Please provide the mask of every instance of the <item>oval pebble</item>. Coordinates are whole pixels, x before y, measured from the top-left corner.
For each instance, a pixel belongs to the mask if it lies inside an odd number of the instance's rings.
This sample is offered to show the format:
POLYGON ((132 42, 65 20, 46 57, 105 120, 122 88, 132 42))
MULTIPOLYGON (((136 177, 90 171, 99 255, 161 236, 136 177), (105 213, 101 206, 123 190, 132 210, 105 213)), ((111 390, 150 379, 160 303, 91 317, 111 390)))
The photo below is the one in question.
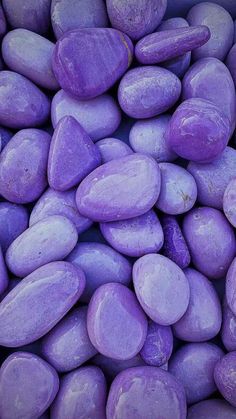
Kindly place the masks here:
POLYGON ((133 281, 136 295, 143 309, 152 320, 160 325, 166 326, 176 323, 183 315, 186 311, 188 306, 190 293, 188 281, 182 270, 173 262, 164 256, 157 254, 150 254, 142 257, 135 262, 133 268, 133 281))
POLYGON ((12 242, 22 233, 27 229, 29 221, 29 215, 27 209, 21 205, 17 205, 9 202, 0 202, 0 243, 3 253, 4 253, 12 242))
POLYGON ((87 326, 89 337, 94 347, 103 355, 116 359, 124 360, 129 359, 138 354, 144 344, 147 333, 147 321, 146 317, 138 303, 134 293, 125 286, 118 283, 109 283, 101 286, 96 290, 91 299, 88 307, 87 322, 87 326))
POLYGON ((46 362, 35 354, 23 352, 18 352, 10 355, 3 363, 0 370, 0 415, 2 419, 33 418, 37 418, 46 411, 54 399, 59 389, 59 379, 55 370, 46 362))
POLYGON ((60 119, 68 115, 73 116, 81 125, 94 142, 114 133, 118 127, 121 121, 121 113, 115 101, 111 96, 106 94, 87 101, 79 101, 66 94, 63 90, 57 92, 52 101, 51 110, 52 125, 55 128, 60 119))
POLYGON ((236 408, 236 366, 235 368, 236 362, 236 352, 234 351, 227 354, 220 359, 217 363, 215 367, 214 374, 214 379, 217 387, 223 398, 236 408))
POLYGON ((142 357, 146 364, 153 366, 159 367, 167 363, 172 354, 173 346, 173 335, 171 329, 171 327, 167 326, 161 326, 154 322, 150 321, 148 326, 148 330, 146 339, 143 347, 140 352, 141 357, 142 357))
POLYGON ((147 365, 146 364, 141 357, 140 354, 138 354, 132 358, 128 360, 119 360, 110 358, 98 353, 92 360, 93 364, 94 364, 101 368, 104 373, 108 379, 113 380, 116 376, 116 375, 125 370, 129 368, 141 366, 147 365))
POLYGON ((163 233, 161 225, 157 216, 153 210, 151 210, 140 216, 128 220, 111 222, 105 223, 101 223, 100 226, 103 236, 112 247, 123 254, 134 257, 139 257, 145 254, 158 252, 161 248, 163 244, 163 233))
POLYGON ((69 0, 52 0, 51 7, 51 21, 54 33, 57 39, 58 39, 66 32, 71 30, 85 27, 89 28, 94 27, 104 27, 108 26, 108 19, 105 5, 103 0, 81 0, 78 2, 77 0, 73 1, 69 0))
POLYGON ((126 285, 130 285, 132 269, 131 264, 127 259, 111 247, 105 244, 94 242, 94 237, 92 237, 92 243, 88 242, 78 243, 67 259, 67 260, 80 267, 84 272, 87 280, 85 290, 82 296, 82 300, 88 302, 94 292, 100 285, 111 282, 118 282, 126 285))
POLYGON ((186 268, 190 263, 191 257, 190 259, 190 254, 179 224, 177 220, 174 216, 163 216, 161 222, 163 230, 164 236, 164 242, 162 250, 163 255, 167 257, 178 265, 182 269, 186 268))
POLYGON ((235 316, 236 314, 236 296, 234 290, 235 290, 236 272, 236 257, 232 262, 227 273, 226 280, 226 284, 225 291, 227 303, 235 316))
POLYGON ((28 203, 33 201, 39 197, 47 185, 47 167, 48 155, 51 138, 45 131, 37 129, 25 129, 17 132, 8 143, 0 155, 0 194, 6 199, 14 203, 28 203))
POLYGON ((175 336, 182 340, 190 342, 202 342, 207 341, 215 337, 220 331, 222 319, 221 306, 220 301, 212 284, 206 277, 190 267, 184 271, 190 286, 190 298, 187 310, 181 319, 173 325, 173 329, 175 336))
POLYGON ((224 345, 227 351, 235 351, 236 349, 236 317, 228 305, 226 299, 225 299, 223 303, 223 308, 222 306, 223 314, 223 318, 221 332, 221 338, 224 345))
POLYGON ((55 75, 61 87, 68 93, 82 100, 91 99, 104 93, 115 84, 115 83, 126 71, 132 62, 133 50, 133 46, 131 41, 128 36, 112 28, 84 28, 67 32, 57 41, 53 56, 52 64, 55 75))
POLYGON ((163 68, 155 66, 144 66, 129 70, 122 78, 118 90, 118 98, 120 106, 127 115, 133 118, 140 119, 153 117, 166 111, 172 107, 177 101, 181 92, 181 83, 177 76, 163 68))
POLYGON ((96 143, 101 155, 102 163, 105 163, 109 161, 124 157, 130 154, 132 154, 132 150, 129 146, 129 145, 122 141, 116 138, 104 138, 96 143))
POLYGON ((68 262, 60 261, 47 264, 39 268, 21 281, 0 303, 0 345, 10 347, 18 347, 35 341, 43 336, 57 324, 72 307, 76 303, 83 291, 85 286, 85 276, 81 269, 68 262), (39 304, 40 300, 44 304, 39 304))
POLYGON ((162 417, 166 419, 182 419, 186 417, 186 399, 183 387, 171 374, 159 368, 148 366, 131 368, 124 371, 119 374, 112 383, 108 397, 107 408, 107 419, 135 418, 133 417, 158 419, 162 417))
POLYGON ((80 213, 85 216, 95 221, 107 222, 110 221, 124 220, 141 215, 151 209, 158 198, 160 190, 160 170, 154 160, 147 156, 139 154, 134 154, 106 163, 96 169, 85 178, 80 184, 77 191, 76 198, 77 205, 80 213))
POLYGON ((72 250, 75 246, 78 239, 77 231, 73 223, 65 217, 58 215, 46 217, 26 230, 12 242, 7 251, 6 256, 6 262, 11 272, 17 276, 23 277, 29 274, 41 266, 49 262, 64 259, 72 250))
POLYGON ((234 232, 227 220, 220 211, 212 208, 204 207, 200 207, 191 210, 185 217, 183 223, 183 231, 191 256, 194 267, 208 277, 214 279, 222 278, 226 274, 235 254, 235 249, 236 245, 234 232))
POLYGON ((55 419, 76 418, 87 418, 106 419, 105 411, 107 390, 106 389, 106 381, 102 372, 99 368, 92 366, 88 366, 86 367, 80 368, 70 373, 63 376, 60 381, 60 389, 50 411, 50 418, 55 419))
POLYGON ((217 399, 211 399, 209 400, 205 400, 198 403, 190 407, 189 406, 187 419, 213 419, 211 418, 218 419, 236 419, 236 409, 230 405, 230 404, 223 400, 217 399))
POLYGON ((235 227, 236 227, 236 179, 232 179, 229 183, 224 193, 223 200, 223 207, 224 213, 227 218, 231 224, 235 227))

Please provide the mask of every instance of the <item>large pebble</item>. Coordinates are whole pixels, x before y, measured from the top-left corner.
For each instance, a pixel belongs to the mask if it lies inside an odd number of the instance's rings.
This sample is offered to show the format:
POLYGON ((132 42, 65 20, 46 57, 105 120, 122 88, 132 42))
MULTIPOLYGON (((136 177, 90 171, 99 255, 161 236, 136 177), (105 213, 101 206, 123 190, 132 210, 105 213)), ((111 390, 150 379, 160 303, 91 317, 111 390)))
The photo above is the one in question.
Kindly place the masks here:
POLYGON ((215 367, 214 373, 214 377, 216 385, 219 391, 225 400, 235 407, 236 407, 236 352, 234 351, 227 354, 218 361, 215 367))
POLYGON ((18 347, 35 341, 44 335, 56 325, 72 307, 76 303, 83 291, 85 286, 85 276, 81 269, 67 262, 59 261, 61 262, 54 262, 44 265, 22 280, 0 303, 0 345, 11 347, 18 347))
POLYGON ((92 239, 92 243, 88 242, 78 243, 67 259, 67 260, 80 267, 84 271, 86 278, 86 286, 81 300, 88 302, 94 292, 100 285, 111 282, 118 282, 128 286, 130 284, 132 271, 131 263, 123 256, 111 247, 101 243, 96 243, 93 236, 92 239))
POLYGON ((95 348, 103 355, 116 359, 125 360, 131 358, 139 353, 145 341, 147 333, 147 321, 146 317, 138 303, 134 293, 125 286, 118 283, 109 283, 101 286, 96 290, 91 299, 89 304, 87 318, 87 325, 89 337, 95 348))
POLYGON ((236 349, 236 317, 228 305, 226 299, 223 303, 223 319, 221 331, 221 338, 224 345, 227 351, 235 351, 236 349))
POLYGON ((56 215, 46 217, 26 230, 12 242, 7 251, 6 256, 6 261, 9 268, 16 276, 23 277, 29 274, 39 267, 49 262, 64 259, 72 250, 75 247, 78 237, 77 231, 75 225, 68 219, 60 215, 56 215))
POLYGON ((89 366, 80 368, 62 377, 60 381, 60 389, 54 402, 51 408, 50 415, 51 419, 79 418, 90 419, 106 419, 105 409, 106 401, 106 381, 102 372, 99 368, 92 366, 89 366))
POLYGON ((108 19, 105 5, 103 0, 79 0, 81 1, 73 0, 52 0, 51 7, 51 20, 54 33, 57 39, 58 39, 66 32, 71 30, 85 27, 89 28, 94 27, 108 27, 108 19))
POLYGON ((210 400, 205 400, 198 403, 190 407, 189 406, 187 419, 213 419, 211 418, 218 419, 236 419, 236 409, 224 400, 218 399, 208 399, 210 400))
POLYGON ((51 138, 47 132, 36 129, 25 129, 17 132, 12 138, 4 149, 0 156, 0 192, 3 197, 8 200, 15 203, 27 203, 36 200, 42 193, 47 185, 47 167, 48 155, 51 138))
POLYGON ((20 205, 13 204, 9 202, 1 202, 0 205, 0 245, 4 254, 9 246, 23 231, 27 229, 29 220, 28 212, 26 208, 20 205))
POLYGON ((96 98, 86 101, 79 101, 66 94, 63 90, 60 90, 54 97, 52 101, 51 112, 51 116, 53 127, 55 128, 60 119, 69 115, 74 117, 81 125, 94 142, 112 134, 119 126, 121 119, 121 113, 114 99, 109 95, 102 95, 96 98))
POLYGON ((128 220, 103 223, 99 224, 104 237, 111 246, 118 251, 126 255, 134 257, 139 257, 145 254, 158 252, 161 248, 163 244, 163 233, 161 225, 157 216, 153 210, 151 210, 140 216, 128 220))
POLYGON ((120 106, 122 109, 128 116, 139 119, 148 118, 159 115, 172 107, 177 101, 181 92, 181 83, 177 76, 163 68, 155 66, 147 66, 145 67, 140 67, 129 70, 122 78, 118 89, 118 98, 120 106))
POLYGON ((59 389, 59 379, 55 370, 46 362, 35 354, 23 352, 18 352, 10 355, 3 363, 0 370, 0 415, 2 419, 17 419, 22 418, 26 419, 40 417, 47 409, 53 401, 59 389))
POLYGON ((132 150, 129 146, 129 145, 122 141, 116 138, 105 138, 97 142, 97 146, 99 150, 101 155, 102 163, 105 163, 109 161, 114 160, 118 158, 124 157, 130 154, 132 154, 132 150))
POLYGON ((126 72, 132 61, 133 50, 133 46, 128 36, 112 28, 84 28, 71 31, 65 34, 58 40, 54 51, 52 64, 55 75, 61 87, 68 93, 80 99, 85 100, 93 98, 102 94, 115 84, 116 81, 126 72))
POLYGON ((164 418, 167 419, 181 419, 186 418, 186 399, 183 387, 171 374, 159 368, 145 366, 143 367, 131 368, 124 371, 119 374, 112 383, 108 397, 107 408, 107 419, 139 418, 154 419, 164 418))
POLYGON ((156 323, 150 321, 148 326, 148 330, 146 339, 143 347, 141 350, 140 354, 146 364, 153 366, 159 367, 167 363, 172 354, 173 346, 173 336, 172 331, 170 326, 161 326, 156 323))
POLYGON ((189 251, 186 242, 182 233, 181 228, 177 220, 174 216, 168 215, 170 216, 163 216, 161 222, 162 226, 164 235, 164 242, 162 250, 163 255, 167 257, 178 265, 182 269, 186 268, 190 264, 190 260, 191 260, 189 251))
POLYGON ((150 318, 155 322, 164 326, 170 325, 176 323, 183 315, 186 312, 189 302, 190 293, 188 281, 182 270, 176 264, 166 257, 158 254, 150 254, 142 257, 136 261, 133 267, 133 279, 135 291, 138 299, 143 309, 150 318))
POLYGON ((160 170, 156 162, 151 158, 147 156, 139 154, 133 154, 122 158, 106 163, 96 169, 85 178, 78 187, 76 198, 78 209, 81 214, 95 221, 102 221, 106 222, 111 221, 125 220, 137 216, 141 215, 151 209, 158 198, 160 190, 160 170))
POLYGON ((124 3, 119 0, 106 0, 107 9, 109 18, 111 23, 113 27, 118 29, 128 34, 131 38, 135 40, 139 39, 145 35, 154 31, 157 27, 161 21, 163 17, 166 10, 167 4, 167 0, 126 0, 124 3))

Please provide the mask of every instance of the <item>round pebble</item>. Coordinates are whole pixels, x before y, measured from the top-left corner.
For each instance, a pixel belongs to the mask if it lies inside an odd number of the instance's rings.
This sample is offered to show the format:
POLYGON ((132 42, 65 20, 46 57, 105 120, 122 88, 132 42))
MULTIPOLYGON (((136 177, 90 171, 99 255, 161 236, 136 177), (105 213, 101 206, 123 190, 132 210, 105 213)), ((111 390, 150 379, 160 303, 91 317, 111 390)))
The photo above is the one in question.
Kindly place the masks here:
POLYGON ((132 154, 132 150, 129 146, 129 145, 122 141, 116 138, 104 138, 96 143, 101 155, 101 159, 102 163, 104 163, 124 157, 130 154, 132 154))

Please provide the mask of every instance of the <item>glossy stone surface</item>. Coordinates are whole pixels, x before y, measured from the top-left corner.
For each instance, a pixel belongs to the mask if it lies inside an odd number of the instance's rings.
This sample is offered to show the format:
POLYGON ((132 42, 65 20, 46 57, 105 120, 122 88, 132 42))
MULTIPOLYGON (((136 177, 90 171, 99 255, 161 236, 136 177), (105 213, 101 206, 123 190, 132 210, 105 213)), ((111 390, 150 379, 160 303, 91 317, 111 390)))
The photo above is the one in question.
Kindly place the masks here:
POLYGON ((141 350, 140 354, 146 364, 153 366, 159 367, 167 363, 172 353, 173 347, 173 337, 171 327, 167 326, 161 326, 151 321, 150 321, 148 326, 148 330, 146 339, 143 347, 141 350))
POLYGON ((188 281, 182 270, 173 262, 164 256, 157 254, 150 254, 142 257, 136 261, 133 267, 133 281, 136 295, 143 309, 150 318, 157 323, 164 326, 176 323, 183 315, 187 309, 190 294, 188 281))
POLYGON ((235 247, 236 245, 234 232, 227 220, 220 211, 212 208, 204 207, 192 209, 185 217, 183 223, 183 233, 187 243, 191 256, 194 267, 208 277, 214 279, 223 278, 226 274, 235 254, 235 247))
POLYGON ((53 134, 50 146, 48 161, 48 180, 50 187, 56 190, 63 191, 67 190, 76 185, 98 166, 101 164, 101 156, 98 148, 92 141, 89 136, 76 119, 71 116, 64 116, 58 123, 53 134))
POLYGON ((233 79, 235 86, 236 84, 236 63, 235 65, 236 59, 236 45, 234 44, 230 50, 228 54, 225 62, 230 72, 233 79))
POLYGON ((91 99, 104 93, 126 72, 132 61, 133 49, 132 43, 128 36, 112 28, 85 28, 66 32, 57 42, 53 55, 52 65, 56 77, 61 87, 68 93, 80 99, 91 99))
POLYGON ((74 117, 81 125, 94 142, 112 134, 119 126, 121 119, 121 113, 114 99, 109 95, 102 95, 96 98, 86 101, 79 101, 66 94, 63 90, 59 90, 54 97, 52 101, 51 112, 51 116, 53 127, 55 128, 60 119, 69 115, 74 117))
POLYGON ((150 118, 158 115, 170 109, 177 101, 180 95, 181 89, 181 83, 177 76, 163 68, 155 66, 142 66, 130 70, 122 77, 118 90, 118 98, 120 106, 125 113, 129 116, 137 119, 150 118))
POLYGON ((87 418, 106 419, 105 411, 106 397, 106 383, 105 378, 102 372, 99 368, 92 366, 87 366, 89 367, 80 368, 62 377, 60 381, 60 389, 50 411, 50 417, 53 419, 78 418, 78 417, 87 418))
POLYGON ((223 318, 221 332, 221 338, 224 345, 227 351, 232 351, 236 350, 236 317, 228 305, 226 299, 225 299, 223 303, 223 308, 222 306, 223 314, 223 318))
POLYGON ((132 150, 129 146, 129 145, 122 141, 116 138, 104 138, 96 143, 101 155, 102 163, 105 163, 109 161, 124 157, 130 154, 132 154, 132 150))
POLYGON ((70 30, 86 27, 108 27, 108 21, 106 9, 103 0, 79 0, 81 1, 73 0, 52 0, 51 7, 51 20, 54 33, 57 39, 58 39, 66 32, 70 30))
POLYGON ((162 417, 166 419, 182 419, 186 417, 186 400, 184 390, 181 384, 169 373, 159 368, 146 366, 127 369, 122 372, 116 377, 111 386, 108 398, 107 407, 107 419, 117 419, 139 417, 149 419, 158 419, 162 417))
POLYGON ((0 371, 0 414, 2 419, 35 418, 41 416, 47 409, 55 398, 59 388, 59 379, 55 370, 49 364, 39 357, 31 353, 21 352, 17 352, 9 356, 2 365, 0 371))
POLYGON ((167 133, 167 139, 169 147, 178 155, 185 159, 202 163, 211 162, 220 155, 227 145, 230 138, 230 125, 229 120, 225 115, 218 107, 208 100, 196 98, 192 98, 183 102, 178 106, 171 119, 167 133))
POLYGON ((118 251, 128 256, 137 257, 143 256, 145 254, 158 252, 161 248, 163 244, 163 233, 161 225, 157 216, 153 210, 151 210, 146 213, 138 217, 132 218, 128 220, 105 223, 100 224, 101 231, 104 237, 111 246, 118 251))
POLYGON ((0 202, 0 245, 4 254, 9 246, 23 231, 27 229, 29 217, 28 212, 26 208, 20 205, 13 204, 9 202, 0 202))
POLYGON ((151 209, 158 198, 160 190, 160 170, 154 160, 147 156, 139 154, 132 154, 121 159, 111 161, 97 168, 84 179, 80 184, 77 191, 76 198, 77 206, 81 214, 95 221, 107 222, 110 221, 124 220, 141 215, 151 209))
POLYGON ((235 408, 225 401, 217 399, 211 399, 209 400, 205 400, 196 404, 192 406, 188 409, 188 414, 187 419, 212 419, 210 418, 219 419, 236 419, 236 410, 235 408))
POLYGON ((224 213, 227 218, 231 224, 235 227, 236 227, 236 180, 232 179, 229 183, 224 193, 223 200, 223 207, 224 213))
POLYGON ((182 346, 172 357, 169 364, 169 370, 175 377, 184 387, 188 404, 196 403, 208 397, 216 391, 216 386, 214 380, 214 367, 224 354, 222 350, 214 344, 208 343, 192 343, 182 346))
POLYGON ((139 354, 128 360, 119 360, 110 358, 98 353, 92 360, 92 363, 101 368, 104 373, 108 379, 112 380, 121 372, 129 368, 131 368, 141 366, 145 366, 146 364, 139 354))
POLYGON ((187 268, 184 272, 188 280, 190 288, 190 298, 187 310, 181 319, 173 325, 173 329, 175 336, 182 340, 190 342, 202 342, 207 341, 215 337, 219 332, 221 327, 222 317, 220 300, 219 299, 215 289, 210 281, 204 276, 197 271, 191 268, 187 268))
POLYGON ((18 347, 35 341, 44 335, 58 323, 77 301, 84 290, 85 284, 85 276, 81 269, 67 262, 60 261, 47 264, 39 268, 20 282, 0 303, 0 345, 10 347, 18 347), (38 303, 43 300, 43 304, 38 303))
POLYGON ((163 216, 161 222, 163 230, 164 236, 164 242, 162 250, 164 256, 168 257, 170 259, 174 262, 182 269, 186 268, 190 263, 191 257, 190 259, 190 254, 179 224, 177 220, 174 216, 163 216))
POLYGON ((51 138, 45 131, 36 129, 25 129, 17 132, 5 147, 0 156, 0 194, 6 199, 14 203, 25 203, 32 202, 40 196, 47 184, 47 165, 48 155, 51 138))
POLYGON ((214 377, 216 385, 223 398, 236 408, 236 352, 234 351, 227 354, 218 361, 215 367, 214 373, 214 377))
POLYGON ((99 352, 104 355, 116 359, 125 360, 133 357, 138 354, 144 344, 147 332, 147 321, 146 317, 138 303, 134 293, 125 286, 118 283, 109 283, 101 286, 96 290, 91 299, 88 307, 87 322, 87 326, 89 337, 92 343, 99 352))
POLYGON ((111 247, 102 243, 96 243, 94 237, 93 237, 91 242, 78 243, 67 259, 67 260, 80 267, 84 271, 86 278, 86 286, 83 294, 81 298, 84 301, 88 302, 96 289, 102 285, 111 282, 118 282, 125 285, 130 285, 132 269, 131 264, 127 259, 116 251, 111 247))
POLYGON ((77 243, 78 237, 77 231, 75 225, 68 219, 60 215, 56 215, 46 217, 26 230, 11 243, 6 253, 6 263, 11 272, 20 277, 24 277, 43 265, 50 262, 63 259, 70 253, 77 243))

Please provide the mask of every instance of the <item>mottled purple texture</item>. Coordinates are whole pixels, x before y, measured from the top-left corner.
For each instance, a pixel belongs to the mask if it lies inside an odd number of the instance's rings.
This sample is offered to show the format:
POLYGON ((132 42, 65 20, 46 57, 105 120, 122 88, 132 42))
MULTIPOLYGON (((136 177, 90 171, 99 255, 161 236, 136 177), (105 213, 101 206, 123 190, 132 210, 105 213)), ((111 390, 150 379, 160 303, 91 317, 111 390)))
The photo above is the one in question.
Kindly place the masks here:
POLYGON ((141 215, 151 209, 158 198, 160 190, 160 180, 161 182, 160 170, 156 162, 150 157, 140 154, 132 154, 120 159, 111 161, 97 168, 84 179, 79 186, 77 191, 76 200, 79 211, 81 214, 95 221, 107 222, 112 221, 124 220, 141 215))
POLYGON ((221 331, 221 338, 224 345, 227 351, 232 351, 236 350, 236 317, 228 305, 226 299, 225 299, 223 303, 223 308, 222 306, 223 314, 223 319, 221 331))
POLYGON ((133 267, 133 279, 135 291, 138 299, 143 309, 150 318, 157 323, 164 326, 173 324, 181 318, 186 311, 188 306, 190 293, 188 281, 182 270, 173 262, 164 256, 157 254, 150 254, 142 257, 136 261, 133 267))
POLYGON ((0 150, 2 151, 5 146, 7 145, 11 138, 12 138, 13 134, 10 130, 6 129, 7 128, 0 127, 0 150))
POLYGON ((230 404, 225 401, 218 399, 212 399, 208 400, 205 400, 196 404, 192 406, 188 409, 188 414, 187 419, 213 419, 211 418, 218 419, 236 419, 236 409, 230 405, 230 404))
POLYGON ((130 154, 133 152, 129 145, 122 141, 116 138, 105 138, 97 142, 97 146, 100 152, 102 160, 102 163, 106 163, 106 162, 120 158, 130 154))
POLYGON ((191 210, 185 217, 183 223, 183 231, 191 256, 194 267, 208 277, 214 279, 222 278, 226 274, 235 254, 236 245, 234 232, 227 220, 221 212, 215 209, 206 207, 199 207, 191 210))
POLYGON ((214 373, 214 377, 217 388, 224 398, 228 402, 236 408, 236 352, 234 351, 227 354, 218 361, 215 367, 214 373))
POLYGON ((173 346, 173 337, 171 327, 167 326, 161 326, 154 322, 150 321, 148 326, 148 330, 146 339, 143 347, 140 352, 141 357, 142 357, 146 364, 153 366, 159 367, 167 363, 172 354, 173 346))
POLYGON ((0 202, 0 242, 3 253, 6 251, 9 246, 23 231, 27 229, 29 220, 29 216, 26 208, 20 205, 13 204, 9 202, 0 202))
POLYGON ((234 44, 232 48, 230 50, 228 54, 225 62, 230 72, 234 82, 234 83, 236 87, 236 44, 234 44))
POLYGON ((172 357, 169 364, 169 372, 174 375, 178 382, 182 384, 185 390, 188 405, 189 404, 195 403, 208 397, 216 391, 216 386, 214 380, 214 369, 217 362, 221 359, 224 354, 222 350, 214 344, 208 343, 190 343, 192 344, 187 344, 181 347, 172 357))
POLYGON ((0 295, 8 288, 9 282, 8 278, 8 274, 4 258, 1 246, 0 247, 0 295))
POLYGON ((0 303, 0 345, 10 347, 18 347, 35 341, 44 335, 56 325, 72 307, 76 303, 83 291, 85 286, 85 276, 81 269, 67 262, 60 261, 47 264, 39 268, 20 282, 0 303))
POLYGON ((226 296, 226 300, 228 304, 234 315, 236 315, 236 295, 235 291, 236 283, 236 258, 235 258, 229 268, 226 278, 226 291, 225 289, 226 296))
POLYGON ((236 227, 236 179, 232 179, 229 183, 224 193, 223 200, 223 207, 224 213, 227 218, 231 224, 235 227, 236 227))
POLYGON ((145 341, 147 333, 147 319, 138 302, 134 293, 125 286, 118 283, 109 283, 100 286, 94 293, 91 299, 88 307, 87 322, 87 327, 90 340, 96 349, 102 354, 109 357, 120 360, 126 360, 131 358, 138 354, 142 347, 145 341))
POLYGON ((7 24, 4 12, 2 5, 1 3, 0 6, 0 37, 2 37, 6 32, 7 28, 7 24))
POLYGON ((182 269, 186 268, 190 263, 191 257, 190 259, 190 254, 179 224, 177 220, 174 216, 163 216, 161 222, 163 230, 164 236, 164 242, 162 250, 163 254, 178 265, 182 269))
POLYGON ((129 70, 123 77, 119 85, 118 92, 118 98, 120 106, 127 115, 134 118, 140 119, 153 117, 166 111, 172 107, 177 101, 181 92, 181 83, 177 76, 171 72, 163 68, 155 66, 142 66, 129 70))

